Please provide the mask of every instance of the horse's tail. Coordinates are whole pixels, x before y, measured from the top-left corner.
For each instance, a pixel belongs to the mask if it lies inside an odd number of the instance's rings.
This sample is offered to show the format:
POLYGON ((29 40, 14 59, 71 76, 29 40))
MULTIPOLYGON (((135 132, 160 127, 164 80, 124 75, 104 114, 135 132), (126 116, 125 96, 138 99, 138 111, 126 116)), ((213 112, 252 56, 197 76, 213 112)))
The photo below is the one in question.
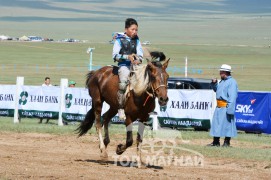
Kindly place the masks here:
MULTIPOLYGON (((79 137, 86 134, 88 130, 92 128, 95 118, 94 109, 93 105, 92 107, 87 113, 83 122, 81 122, 80 126, 75 130, 78 134, 78 138, 79 137)), ((89 88, 91 77, 94 75, 95 71, 90 71, 86 76, 86 81, 85 86, 89 89, 89 93, 90 95, 90 90, 89 88)))
POLYGON ((95 119, 94 108, 92 107, 87 113, 83 122, 81 122, 80 126, 74 131, 77 131, 78 135, 78 137, 79 137, 86 134, 89 129, 91 129, 91 128, 93 124, 95 119))
POLYGON ((90 71, 86 76, 86 80, 85 87, 88 88, 89 88, 90 78, 94 75, 95 71, 93 70, 94 71, 90 71))

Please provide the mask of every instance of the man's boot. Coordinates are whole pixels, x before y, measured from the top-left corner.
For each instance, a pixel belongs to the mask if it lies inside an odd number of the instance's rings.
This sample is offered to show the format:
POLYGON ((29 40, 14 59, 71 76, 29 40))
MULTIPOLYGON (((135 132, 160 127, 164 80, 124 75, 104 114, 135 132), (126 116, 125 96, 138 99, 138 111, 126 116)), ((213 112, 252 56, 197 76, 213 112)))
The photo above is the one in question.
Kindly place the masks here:
POLYGON ((224 142, 225 143, 221 146, 224 147, 230 147, 230 143, 231 137, 225 137, 224 142))
POLYGON ((208 146, 215 147, 219 147, 220 145, 220 137, 215 137, 214 136, 213 141, 212 143, 207 145, 208 146))

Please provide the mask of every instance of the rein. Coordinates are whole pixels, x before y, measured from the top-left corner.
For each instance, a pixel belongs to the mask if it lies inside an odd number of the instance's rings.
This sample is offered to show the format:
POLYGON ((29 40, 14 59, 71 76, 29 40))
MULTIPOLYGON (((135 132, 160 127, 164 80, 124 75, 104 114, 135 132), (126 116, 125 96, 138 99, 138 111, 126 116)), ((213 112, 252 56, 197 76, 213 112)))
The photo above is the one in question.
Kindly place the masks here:
POLYGON ((155 98, 156 97, 155 92, 161 87, 167 87, 165 86, 167 85, 161 84, 156 88, 154 89, 153 85, 151 85, 152 93, 148 92, 148 90, 146 90, 146 92, 148 95, 143 105, 144 107, 151 96, 151 98, 155 98))

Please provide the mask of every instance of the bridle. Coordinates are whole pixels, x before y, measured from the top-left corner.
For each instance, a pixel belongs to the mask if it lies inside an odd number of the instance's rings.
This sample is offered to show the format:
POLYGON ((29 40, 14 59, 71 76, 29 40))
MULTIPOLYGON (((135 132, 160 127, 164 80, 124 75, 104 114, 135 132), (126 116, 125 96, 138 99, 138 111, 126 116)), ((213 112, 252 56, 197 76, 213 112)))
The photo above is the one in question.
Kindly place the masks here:
POLYGON ((144 106, 145 106, 147 102, 150 97, 153 98, 157 97, 157 93, 156 92, 159 88, 163 87, 167 88, 167 85, 163 84, 161 84, 157 87, 155 88, 152 83, 150 83, 151 85, 150 84, 151 92, 149 92, 147 88, 146 92, 148 95, 148 96, 145 101, 143 105, 144 106))
POLYGON ((153 85, 151 85, 153 97, 157 97, 156 92, 160 87, 166 87, 166 85, 162 84, 161 83, 158 87, 154 88, 153 85))

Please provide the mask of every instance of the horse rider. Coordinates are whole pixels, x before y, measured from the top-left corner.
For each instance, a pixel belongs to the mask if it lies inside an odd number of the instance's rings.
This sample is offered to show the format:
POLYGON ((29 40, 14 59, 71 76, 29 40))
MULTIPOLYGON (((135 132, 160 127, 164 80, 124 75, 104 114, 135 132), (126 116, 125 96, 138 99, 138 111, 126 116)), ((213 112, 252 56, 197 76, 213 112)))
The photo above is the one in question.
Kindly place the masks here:
POLYGON ((131 64, 133 65, 142 64, 143 52, 141 44, 137 35, 138 29, 138 24, 136 20, 132 18, 128 18, 125 22, 125 33, 121 34, 117 34, 115 43, 114 43, 112 56, 115 62, 117 61, 118 63, 119 68, 118 72, 119 76, 119 88, 117 96, 119 105, 118 113, 120 121, 121 120, 125 120, 126 118, 124 110, 125 101, 125 97, 124 96, 128 83, 128 79, 130 74, 130 70, 131 64))

